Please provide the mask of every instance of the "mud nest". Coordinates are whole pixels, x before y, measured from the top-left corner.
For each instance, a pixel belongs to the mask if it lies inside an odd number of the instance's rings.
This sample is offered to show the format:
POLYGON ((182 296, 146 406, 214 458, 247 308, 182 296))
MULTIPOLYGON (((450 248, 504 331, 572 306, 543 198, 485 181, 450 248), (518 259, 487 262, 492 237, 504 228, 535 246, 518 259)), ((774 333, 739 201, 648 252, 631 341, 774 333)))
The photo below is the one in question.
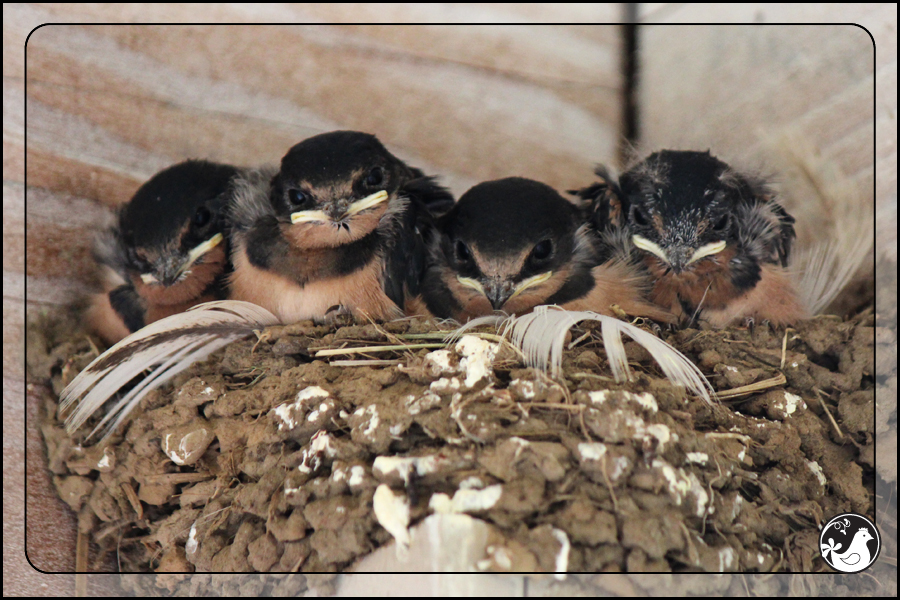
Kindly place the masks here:
MULTIPOLYGON (((413 319, 380 325, 317 326, 309 323, 269 328, 257 339, 236 342, 149 395, 123 426, 101 445, 83 439, 90 423, 72 438, 66 434, 57 414, 57 393, 98 351, 85 337, 44 325, 31 328, 29 365, 32 379, 47 381, 42 428, 56 489, 79 516, 79 529, 90 537, 94 565, 113 554, 124 572, 336 572, 395 539, 372 504, 380 485, 408 509, 409 528, 436 512, 464 513, 489 525, 492 543, 477 566, 492 571, 680 572, 688 571, 809 572, 824 570, 818 550, 818 524, 847 510, 874 518, 875 318, 869 309, 848 320, 822 316, 787 330, 761 326, 714 331, 693 329, 664 333, 666 340, 697 363, 721 396, 711 405, 667 381, 642 347, 626 342, 634 381, 614 384, 606 364, 599 329, 587 324, 572 329, 559 378, 526 368, 516 350, 484 328, 447 346, 439 341, 434 324, 413 319), (323 355, 322 351, 384 344, 420 345, 400 351, 323 355)), ((176 578, 156 581, 174 593, 190 583, 176 578)))

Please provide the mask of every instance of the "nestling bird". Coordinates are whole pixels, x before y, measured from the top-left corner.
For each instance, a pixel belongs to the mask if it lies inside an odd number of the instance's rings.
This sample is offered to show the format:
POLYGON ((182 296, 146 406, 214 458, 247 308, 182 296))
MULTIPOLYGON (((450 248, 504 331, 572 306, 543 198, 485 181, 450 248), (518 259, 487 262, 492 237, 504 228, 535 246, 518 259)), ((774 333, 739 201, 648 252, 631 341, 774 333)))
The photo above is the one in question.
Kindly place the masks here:
POLYGON ((235 167, 201 160, 188 160, 160 171, 141 186, 130 201, 119 210, 116 224, 98 237, 94 252, 96 259, 103 269, 106 291, 92 297, 86 316, 89 326, 108 343, 115 343, 129 334, 163 317, 181 312, 198 303, 224 298, 226 293, 225 280, 230 270, 226 215, 229 183, 239 170, 235 167))
POLYGON ((478 184, 465 193, 449 213, 439 220, 430 242, 429 263, 422 285, 422 305, 434 316, 464 321, 500 310, 510 314, 524 314, 541 304, 556 304, 568 310, 588 310, 611 315, 615 304, 628 314, 668 320, 669 314, 642 299, 642 280, 630 265, 616 257, 586 222, 585 212, 545 184, 524 178, 513 177, 478 184))
POLYGON ((432 211, 443 212, 454 202, 450 193, 418 169, 409 166, 391 154, 374 135, 350 131, 337 131, 311 137, 294 146, 282 160, 280 171, 262 169, 236 179, 233 212, 233 252, 234 272, 230 282, 232 299, 250 301, 273 312, 284 323, 308 318, 320 320, 336 311, 383 320, 402 316, 407 299, 416 293, 424 264, 424 246, 419 230, 432 211))
POLYGON ((603 196, 609 203, 608 214, 621 219, 642 262, 653 282, 649 297, 655 304, 673 313, 683 322, 704 321, 717 328, 752 319, 779 324, 791 323, 810 315, 787 268, 794 236, 794 219, 776 202, 774 193, 763 181, 736 171, 707 152, 663 150, 652 154, 622 175, 616 184, 601 167, 597 172, 602 182, 578 192, 583 196, 603 196))

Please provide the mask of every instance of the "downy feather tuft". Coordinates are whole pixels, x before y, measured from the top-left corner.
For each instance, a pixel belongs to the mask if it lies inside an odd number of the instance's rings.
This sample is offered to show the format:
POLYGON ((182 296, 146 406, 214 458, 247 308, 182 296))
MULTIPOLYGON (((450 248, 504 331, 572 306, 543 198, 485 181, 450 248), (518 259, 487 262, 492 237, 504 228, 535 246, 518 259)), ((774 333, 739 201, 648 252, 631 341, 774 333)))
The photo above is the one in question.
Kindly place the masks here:
POLYGON ((786 207, 796 218, 799 249, 794 254, 788 268, 798 276, 797 293, 811 317, 826 309, 856 276, 869 276, 874 265, 873 252, 875 225, 871 192, 866 190, 861 182, 848 177, 832 159, 826 159, 810 141, 797 131, 789 131, 771 140, 769 144, 782 155, 783 189, 786 207))
POLYGON ((812 248, 798 251, 791 267, 800 271, 800 277, 798 285, 798 295, 809 311, 809 316, 815 316, 826 309, 852 280, 867 258, 871 260, 871 253, 874 241, 874 230, 862 221, 850 222, 847 230, 855 230, 855 235, 842 235, 835 241, 818 244, 812 248))

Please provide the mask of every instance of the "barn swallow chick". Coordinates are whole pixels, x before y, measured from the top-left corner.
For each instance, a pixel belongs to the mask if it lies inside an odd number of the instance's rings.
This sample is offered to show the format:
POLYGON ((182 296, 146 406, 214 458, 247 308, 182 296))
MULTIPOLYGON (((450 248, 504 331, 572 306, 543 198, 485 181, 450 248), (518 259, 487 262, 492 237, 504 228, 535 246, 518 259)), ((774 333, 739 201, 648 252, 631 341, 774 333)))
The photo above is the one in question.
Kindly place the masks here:
POLYGON ((226 214, 229 183, 238 171, 235 167, 201 160, 188 160, 159 172, 140 187, 130 201, 119 210, 116 224, 98 237, 94 252, 96 260, 104 269, 104 285, 108 291, 93 297, 87 315, 89 326, 108 343, 115 343, 129 334, 163 317, 183 311, 196 304, 225 297, 225 279, 229 271, 226 214))
POLYGON ((774 200, 774 194, 762 181, 737 172, 707 152, 677 151, 664 150, 651 155, 621 176, 617 187, 604 171, 598 171, 613 201, 609 213, 621 212, 631 241, 652 279, 651 300, 686 323, 702 320, 717 328, 748 320, 768 321, 774 324, 792 323, 808 314, 786 269, 794 236, 794 219, 774 200))
POLYGON ((233 214, 234 271, 231 281, 232 298, 252 302, 269 310, 285 323, 305 319, 322 320, 336 311, 376 319, 402 317, 407 299, 416 294, 424 265, 424 246, 420 231, 431 212, 444 212, 454 202, 450 193, 418 169, 412 168, 391 154, 374 135, 349 131, 338 131, 314 136, 296 145, 284 157, 279 171, 259 170, 236 180, 233 214))
POLYGON ((609 315, 613 314, 612 306, 617 305, 627 313, 667 320, 668 314, 641 299, 641 281, 627 263, 602 257, 581 209, 543 183, 517 177, 478 184, 463 195, 451 211, 437 223, 437 230, 430 243, 430 261, 422 285, 424 305, 433 316, 454 319, 461 322, 499 310, 511 314, 525 314, 538 305, 557 304, 568 310, 589 310, 609 315))

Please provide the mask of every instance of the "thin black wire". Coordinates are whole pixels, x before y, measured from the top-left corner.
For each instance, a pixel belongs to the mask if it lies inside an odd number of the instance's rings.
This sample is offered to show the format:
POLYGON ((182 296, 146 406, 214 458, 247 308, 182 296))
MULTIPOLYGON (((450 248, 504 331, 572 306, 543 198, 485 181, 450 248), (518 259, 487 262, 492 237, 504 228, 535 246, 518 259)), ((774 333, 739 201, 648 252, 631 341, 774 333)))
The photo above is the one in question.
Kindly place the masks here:
POLYGON ((621 121, 622 133, 618 149, 618 160, 620 165, 624 165, 629 157, 629 149, 637 146, 640 138, 640 118, 638 96, 638 89, 640 72, 638 38, 638 3, 625 3, 622 30, 622 61, 621 65, 623 81, 622 96, 622 110, 621 121))

